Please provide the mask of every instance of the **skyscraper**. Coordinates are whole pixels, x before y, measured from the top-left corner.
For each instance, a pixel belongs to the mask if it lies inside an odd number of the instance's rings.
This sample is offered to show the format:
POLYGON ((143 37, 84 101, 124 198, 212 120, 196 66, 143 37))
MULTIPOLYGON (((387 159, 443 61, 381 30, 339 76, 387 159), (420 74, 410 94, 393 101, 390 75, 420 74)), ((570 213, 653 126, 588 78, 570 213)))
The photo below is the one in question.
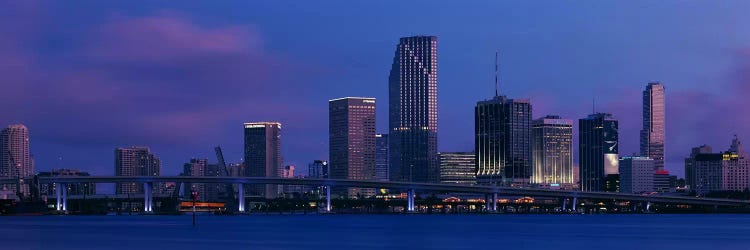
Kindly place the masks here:
POLYGON ((465 184, 469 185, 476 184, 475 159, 475 154, 472 152, 439 152, 439 159, 441 183, 465 184))
POLYGON ((574 184, 573 171, 573 121, 568 119, 562 119, 558 116, 547 116, 533 121, 533 169, 531 177, 531 183, 549 185, 555 184, 568 185, 574 184))
MULTIPOLYGON (((376 132, 375 127, 375 98, 347 97, 329 100, 329 150, 330 178, 335 179, 370 180, 375 179, 376 132)), ((374 190, 369 189, 349 188, 348 197, 356 197, 358 193, 367 196, 374 195, 374 190)))
POLYGON ((376 180, 383 181, 389 181, 389 147, 388 134, 376 134, 376 159, 375 176, 376 180))
POLYGON ((475 142, 477 183, 481 185, 525 185, 529 183, 532 172, 532 107, 528 99, 509 99, 504 96, 497 96, 492 99, 478 102, 475 108, 475 142))
MULTIPOLYGON (((281 144, 281 124, 278 122, 252 122, 250 123, 244 123, 244 150, 245 176, 254 177, 278 177, 277 174, 282 165, 281 144)), ((249 195, 265 197, 270 199, 275 198, 278 194, 278 185, 251 185, 248 191, 249 195)))
POLYGON ((308 177, 311 178, 327 178, 329 177, 328 162, 323 160, 316 160, 312 163, 308 164, 308 177))
POLYGON ((437 36, 416 36, 401 38, 396 49, 389 77, 389 119, 390 181, 439 182, 439 169, 437 163, 437 135, 438 131, 437 88, 437 36))
MULTIPOLYGON (((30 155, 29 132, 25 126, 20 124, 14 124, 0 131, 0 177, 29 177, 33 175, 33 164, 30 155)), ((30 191, 28 185, 20 185, 18 191, 16 185, 0 185, 0 190, 4 189, 19 192, 26 196, 30 195, 30 191)))
MULTIPOLYGON (((115 149, 115 176, 160 176, 161 163, 159 158, 150 152, 149 147, 140 147, 135 146, 128 148, 119 148, 115 149)), ((116 194, 141 194, 144 192, 142 183, 118 183, 116 186, 116 194)))
POLYGON ((643 93, 643 128, 640 133, 640 149, 641 155, 649 158, 654 159, 654 163, 655 170, 663 170, 664 166, 665 128, 665 89, 663 85, 658 83, 649 83, 643 93))
POLYGON ((689 157, 685 158, 685 181, 687 188, 691 190, 695 190, 697 181, 695 178, 695 170, 698 163, 697 161, 698 155, 705 154, 711 154, 713 151, 711 147, 707 145, 700 145, 702 146, 692 148, 691 153, 689 157))
POLYGON ((603 113, 594 113, 585 118, 579 120, 579 170, 580 186, 583 191, 607 191, 616 192, 618 188, 619 177, 618 144, 618 121, 614 119, 611 114, 603 113))

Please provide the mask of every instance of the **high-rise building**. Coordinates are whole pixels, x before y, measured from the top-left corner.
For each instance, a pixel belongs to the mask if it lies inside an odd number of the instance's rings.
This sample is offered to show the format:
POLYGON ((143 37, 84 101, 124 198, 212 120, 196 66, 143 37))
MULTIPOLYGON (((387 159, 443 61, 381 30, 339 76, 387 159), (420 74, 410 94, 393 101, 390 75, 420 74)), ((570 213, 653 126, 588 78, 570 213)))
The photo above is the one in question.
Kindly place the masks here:
POLYGON ((476 184, 475 160, 475 156, 474 152, 439 152, 439 159, 441 183, 465 184, 470 185, 476 184))
MULTIPOLYGON (((28 177, 32 176, 34 171, 33 166, 32 159, 30 155, 29 132, 25 126, 20 124, 14 124, 0 131, 0 177, 28 177)), ((16 185, 0 185, 0 190, 8 190, 20 193, 25 196, 30 195, 30 190, 28 185, 20 185, 18 191, 16 185)))
POLYGON ((476 164, 477 183, 481 185, 502 185, 506 186, 515 185, 525 185, 529 183, 532 172, 532 107, 528 99, 509 99, 504 96, 497 96, 492 99, 478 102, 475 108, 475 142, 476 164))
POLYGON ((643 127, 640 133, 640 148, 641 156, 648 157, 654 160, 655 170, 663 170, 664 166, 665 136, 665 87, 660 83, 649 83, 643 93, 643 127))
MULTIPOLYGON (((252 122, 250 123, 244 123, 244 164, 245 176, 252 177, 278 177, 277 174, 283 163, 281 152, 281 124, 278 122, 252 122)), ((278 185, 266 185, 248 185, 248 194, 252 196, 261 196, 269 199, 278 197, 278 185)))
MULTIPOLYGON (((67 194, 71 196, 74 195, 92 195, 96 194, 96 183, 68 183, 66 187, 68 191, 67 194)), ((53 169, 50 171, 39 172, 37 175, 39 177, 59 177, 63 176, 76 177, 90 176, 89 172, 85 172, 75 169, 53 169)), ((56 195, 56 185, 53 183, 43 183, 39 185, 40 193, 41 195, 45 195, 51 197, 56 195)))
POLYGON ((389 149, 388 134, 376 134, 376 160, 375 175, 375 179, 381 181, 389 181, 389 149))
MULTIPOLYGON (((140 147, 134 146, 129 148, 119 148, 115 149, 115 176, 160 176, 161 164, 160 159, 152 153, 148 147, 140 147)), ((115 185, 115 190, 116 194, 144 194, 143 185, 139 183, 119 183, 115 185)))
POLYGON ((328 162, 323 160, 316 160, 312 163, 308 164, 308 177, 311 178, 327 178, 329 177, 328 162))
MULTIPOLYGON (((189 161, 191 162, 183 164, 183 171, 182 176, 186 176, 199 177, 207 176, 206 173, 208 163, 208 159, 198 159, 194 158, 189 161)), ((198 192, 199 196, 199 200, 203 201, 207 201, 206 196, 206 191, 204 183, 186 183, 184 187, 184 197, 191 197, 192 191, 198 192)))
POLYGON ((620 192, 627 193, 645 193, 654 191, 654 160, 647 157, 623 157, 619 159, 620 187, 620 192))
MULTIPOLYGON (((329 101, 329 150, 330 178, 335 179, 370 180, 375 180, 376 133, 375 126, 375 98, 347 97, 345 98, 333 99, 329 101)), ((374 189, 348 188, 348 197, 354 197, 358 195, 370 196, 374 195, 374 189)))
POLYGON ((547 116, 533 121, 533 170, 531 176, 531 183, 537 184, 550 185, 560 184, 561 185, 575 185, 573 173, 573 121, 568 119, 562 119, 558 116, 547 116))
POLYGON ((709 147, 694 148, 690 158, 686 159, 686 181, 691 191, 695 191, 698 194, 704 194, 716 191, 741 191, 750 188, 750 158, 743 148, 741 143, 737 137, 735 137, 728 151, 716 153, 711 153, 709 147))
POLYGON ((659 169, 654 171, 654 175, 653 180, 654 191, 664 193, 670 192, 674 192, 675 188, 676 176, 672 175, 665 169, 659 169))
POLYGON ((390 180, 395 181, 430 182, 439 182, 439 168, 437 162, 438 105, 437 80, 437 36, 415 36, 401 38, 396 49, 389 77, 389 120, 390 180))
POLYGON ((579 170, 580 186, 583 191, 601 191, 616 192, 618 188, 619 171, 618 164, 618 121, 614 119, 611 114, 603 113, 596 113, 588 116, 587 118, 579 119, 579 170))

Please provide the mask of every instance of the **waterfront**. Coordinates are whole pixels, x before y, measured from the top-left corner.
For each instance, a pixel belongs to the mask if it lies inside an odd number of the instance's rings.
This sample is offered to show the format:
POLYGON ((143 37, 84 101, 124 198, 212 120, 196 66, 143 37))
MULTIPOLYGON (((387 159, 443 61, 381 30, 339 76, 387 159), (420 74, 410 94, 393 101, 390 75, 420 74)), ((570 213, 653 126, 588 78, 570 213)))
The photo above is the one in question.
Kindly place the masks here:
POLYGON ((452 249, 498 248, 527 249, 571 249, 594 248, 619 249, 746 249, 750 244, 750 215, 720 214, 679 215, 635 214, 613 215, 262 215, 240 216, 198 216, 198 225, 193 229, 190 216, 72 216, 0 217, 0 241, 4 242, 4 249, 237 249, 379 249, 383 248, 452 249))

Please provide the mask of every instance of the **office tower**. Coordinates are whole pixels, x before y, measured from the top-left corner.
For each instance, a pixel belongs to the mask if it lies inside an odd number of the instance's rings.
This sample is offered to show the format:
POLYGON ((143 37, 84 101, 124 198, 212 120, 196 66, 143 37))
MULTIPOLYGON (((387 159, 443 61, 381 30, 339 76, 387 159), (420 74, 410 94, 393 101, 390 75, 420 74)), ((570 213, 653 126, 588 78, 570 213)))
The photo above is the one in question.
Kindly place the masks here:
POLYGON ((316 160, 312 163, 308 164, 308 177, 311 178, 328 178, 328 172, 329 174, 328 166, 328 162, 323 160, 316 160))
MULTIPOLYGON (((252 122, 250 123, 244 123, 244 152, 245 176, 252 177, 278 177, 277 174, 282 165, 281 146, 281 124, 277 122, 252 122)), ((252 196, 259 196, 271 199, 276 197, 278 193, 278 185, 245 185, 250 186, 247 193, 252 196)))
POLYGON ((475 156, 474 152, 440 152, 439 154, 440 175, 441 183, 465 184, 470 185, 476 184, 475 160, 475 156))
POLYGON ((618 178, 619 173, 618 166, 618 121, 614 119, 611 114, 603 113, 594 113, 585 118, 579 120, 579 168, 580 186, 583 191, 601 191, 616 192, 618 187, 618 178))
MULTIPOLYGON (((142 147, 134 146, 129 148, 119 148, 115 149, 115 176, 160 176, 161 163, 159 158, 152 153, 148 147, 142 147)), ((115 185, 116 190, 116 194, 143 194, 143 184, 139 183, 119 183, 115 185)))
POLYGON ((750 159, 744 149, 739 139, 735 136, 729 149, 724 152, 714 153, 710 152, 710 147, 705 146, 698 148, 694 148, 690 156, 686 161, 686 180, 690 190, 695 192, 700 195, 716 191, 743 191, 750 188, 750 159))
MULTIPOLYGON (((0 132, 0 177, 21 177, 25 178, 33 175, 33 164, 30 156, 29 133, 28 129, 24 125, 16 124, 7 127, 0 132)), ((30 191, 29 186, 22 183, 21 185, 0 185, 0 190, 11 190, 9 191, 20 193, 24 196, 30 196, 30 191)))
POLYGON ((665 87, 660 83, 649 83, 643 93, 643 128, 640 134, 640 146, 641 156, 648 157, 654 160, 655 166, 655 170, 663 170, 664 166, 665 132, 665 87))
POLYGON ((497 96, 490 100, 479 101, 475 108, 475 142, 476 162, 477 184, 484 185, 524 186, 529 183, 532 172, 532 107, 528 99, 509 99, 504 96, 497 96))
MULTIPOLYGON (((189 161, 191 162, 183 164, 183 171, 182 176, 202 177, 206 175, 206 170, 208 163, 208 159, 198 159, 194 158, 189 161)), ((207 201, 206 196, 205 183, 185 183, 183 197, 191 197, 192 191, 198 192, 199 196, 199 200, 203 201, 207 201)))
POLYGON ((415 36, 401 38, 396 49, 389 77, 389 120, 390 180, 395 181, 428 182, 439 183, 439 169, 437 163, 437 135, 438 131, 437 86, 437 36, 415 36))
POLYGON ((623 157, 619 159, 620 187, 620 192, 627 193, 646 193, 654 191, 654 160, 647 157, 623 157))
MULTIPOLYGON (((92 195, 96 194, 96 183, 67 183, 66 186, 68 191, 67 195, 71 196, 74 195, 92 195)), ((53 169, 50 171, 39 172, 37 175, 39 177, 78 177, 91 176, 88 172, 81 171, 76 169, 53 169)), ((52 197, 56 195, 56 185, 53 183, 40 183, 39 186, 41 195, 45 195, 49 197, 52 197)))
POLYGON ((538 184, 545 186, 561 186, 559 185, 571 186, 575 184, 573 173, 573 121, 568 119, 562 119, 558 116, 547 116, 533 121, 533 170, 531 176, 531 183, 538 184))
POLYGON ((240 163, 229 163, 228 167, 227 168, 229 175, 229 176, 236 177, 244 176, 245 172, 244 162, 240 163))
POLYGON ((376 156, 375 179, 381 181, 389 181, 389 149, 388 134, 376 134, 376 156))
MULTIPOLYGON (((375 128, 375 98, 347 97, 329 100, 329 150, 330 178, 335 179, 370 180, 375 180, 376 135, 375 128)), ((374 190, 368 189, 348 188, 348 197, 356 197, 358 193, 366 197, 374 195, 374 190)))

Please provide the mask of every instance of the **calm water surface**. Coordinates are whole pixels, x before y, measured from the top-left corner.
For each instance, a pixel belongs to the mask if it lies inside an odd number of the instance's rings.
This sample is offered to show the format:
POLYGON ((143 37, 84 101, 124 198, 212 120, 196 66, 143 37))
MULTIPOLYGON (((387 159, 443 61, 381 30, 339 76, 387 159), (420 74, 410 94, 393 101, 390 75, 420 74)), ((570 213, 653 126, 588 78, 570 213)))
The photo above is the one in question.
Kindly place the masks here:
POLYGON ((198 225, 193 229, 190 216, 51 216, 29 217, 0 217, 0 249, 204 249, 373 249, 391 248, 398 249, 607 249, 750 249, 750 215, 643 215, 265 215, 224 217, 214 216, 198 216, 198 225))

